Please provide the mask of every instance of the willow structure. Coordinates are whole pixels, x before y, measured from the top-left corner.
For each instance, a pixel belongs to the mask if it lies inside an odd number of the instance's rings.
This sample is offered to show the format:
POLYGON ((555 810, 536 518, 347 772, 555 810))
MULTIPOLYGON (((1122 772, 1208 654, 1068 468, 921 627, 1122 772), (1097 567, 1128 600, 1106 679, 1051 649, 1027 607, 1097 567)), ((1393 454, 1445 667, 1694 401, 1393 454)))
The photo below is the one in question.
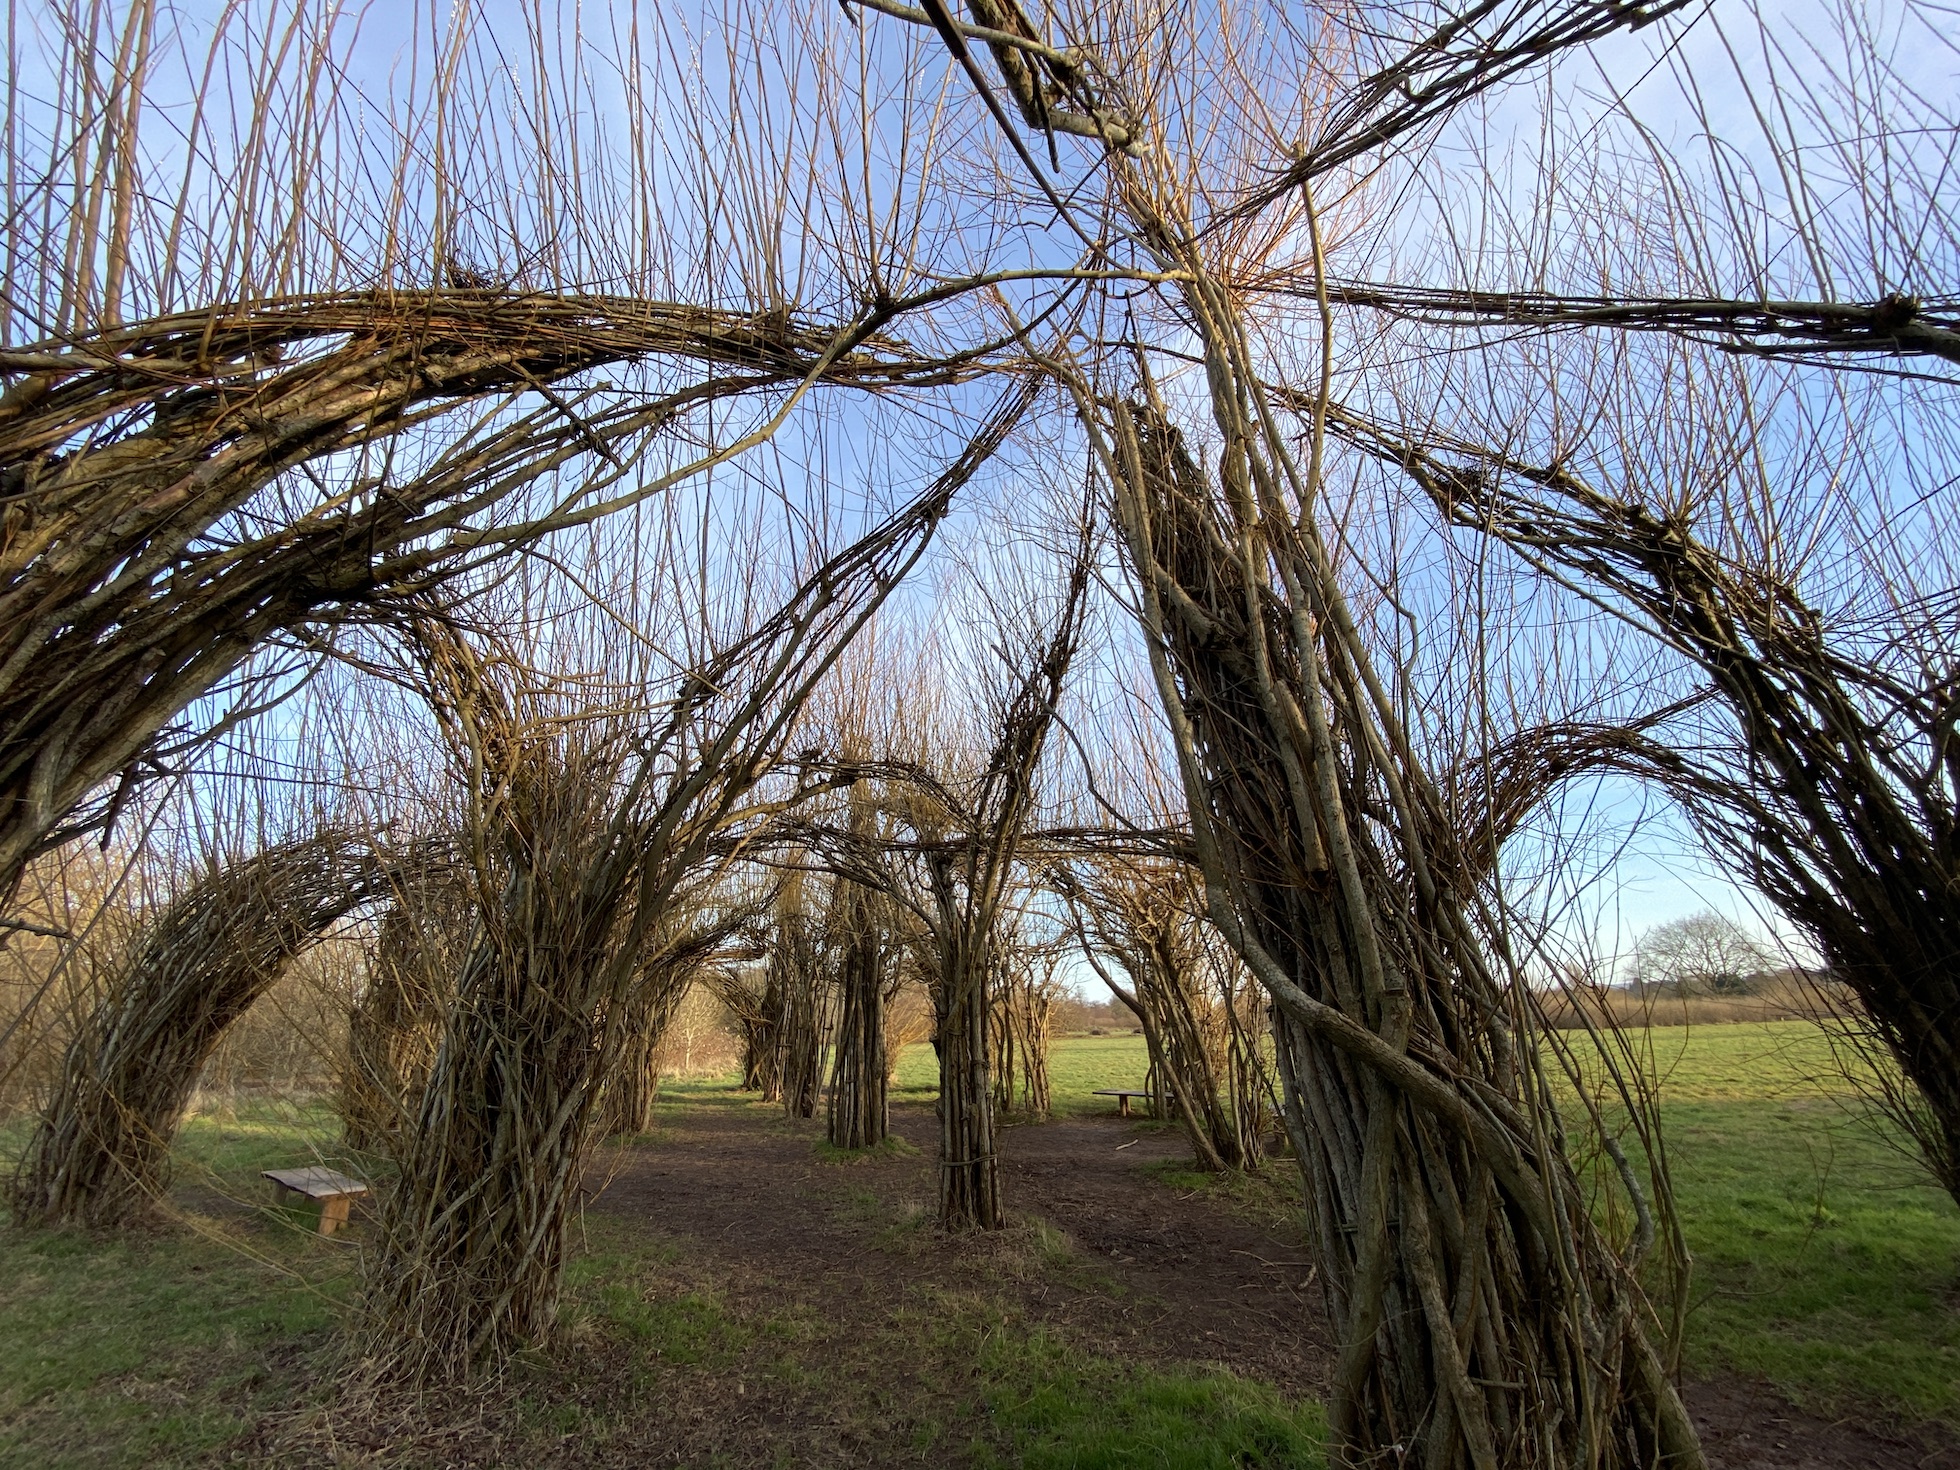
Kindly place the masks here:
POLYGON ((1213 920, 1271 995, 1286 1121, 1303 1172, 1320 1270, 1341 1339, 1331 1413, 1345 1455, 1360 1464, 1418 1436, 1435 1464, 1699 1464, 1698 1442, 1652 1337, 1636 1269, 1654 1241, 1649 1197, 1630 1168, 1621 1172, 1640 1225, 1627 1241, 1612 1240, 1594 1214, 1591 1190, 1564 1149, 1565 1129, 1533 1040, 1533 1001, 1471 891, 1458 886, 1452 824, 1374 672, 1314 528, 1280 501, 1290 456, 1245 373, 1233 321, 1215 300, 1193 293, 1214 359, 1213 413, 1229 444, 1218 484, 1208 483, 1161 409, 1149 401, 1103 405, 1123 529, 1140 586, 1153 664, 1177 736, 1213 920))
POLYGON ((1048 636, 1030 645, 1008 696, 996 713, 994 744, 973 796, 958 817, 962 832, 923 850, 930 897, 927 921, 937 948, 937 972, 932 981, 939 1074, 940 1220, 949 1229, 998 1229, 1003 1223, 988 1040, 997 927, 1033 797, 1035 773, 1080 641, 1089 574, 1087 550, 1077 550, 1058 617, 1048 636))
POLYGON ((1413 435, 1346 412, 1335 430, 1403 469, 1457 525, 1501 542, 1543 573, 1588 588, 1660 642, 1688 658, 1733 721, 1739 738, 1670 738, 1670 716, 1702 710, 1699 697, 1600 744, 1598 760, 1653 779, 1680 799, 1707 838, 1815 944, 1833 978, 1857 997, 1862 1038, 1876 1054, 1872 1076, 1895 1083, 1881 1099, 1912 1138, 1933 1175, 1960 1201, 1960 809, 1960 743, 1954 734, 1951 636, 1938 609, 1898 596, 1883 643, 1862 656, 1777 568, 1775 551, 1722 550, 1697 533, 1689 516, 1598 485, 1564 467, 1533 464, 1471 444, 1413 435))
POLYGON ((778 893, 764 992, 779 1002, 772 1030, 775 1049, 774 1076, 787 1117, 805 1119, 816 1117, 821 1094, 833 987, 831 969, 833 940, 826 914, 817 902, 805 873, 793 870, 778 893))
POLYGON ((1201 878, 1182 862, 1113 858, 1083 873, 1058 864, 1052 881, 1073 909, 1086 958, 1114 996, 1138 1020, 1150 1060, 1148 1087, 1162 1116, 1176 1116, 1185 1128, 1198 1168, 1211 1171, 1254 1168, 1262 1161, 1269 1081, 1260 1051, 1264 1032, 1247 986, 1234 985, 1235 956, 1223 966, 1211 946, 1221 943, 1205 918, 1201 878), (1106 954, 1128 978, 1126 986, 1103 961, 1106 954))
POLYGON ((0 471, 12 507, 0 571, 0 887, 9 892, 32 855, 111 818, 152 763, 166 727, 274 634, 348 616, 501 552, 633 504, 698 468, 623 484, 638 453, 708 402, 812 377, 867 386, 896 382, 864 323, 830 329, 770 314, 744 315, 627 299, 443 290, 363 294, 213 308, 0 354, 9 385, 0 412, 0 471), (269 508, 272 522, 255 535, 232 535, 238 514, 302 466, 382 455, 392 437, 426 432, 460 405, 472 416, 408 477, 382 472, 388 494, 326 492, 315 504, 269 508), (574 405, 548 387, 587 372, 665 361, 695 363, 707 371, 600 404, 574 389, 574 405), (530 489, 570 465, 588 469, 582 494, 509 513, 530 489), (542 386, 545 400, 530 410, 483 414, 542 386))
POLYGON ((780 1052, 777 1036, 782 1007, 781 991, 773 984, 778 972, 767 964, 760 966, 761 977, 732 966, 711 970, 707 982, 735 1020, 743 1042, 741 1090, 759 1092, 766 1103, 781 1100, 780 1052))
POLYGON ((996 1110, 1003 1115, 1017 1112, 1028 1118, 1045 1119, 1053 1107, 1048 1067, 1053 1008, 1059 989, 1054 975, 1055 956, 1025 942, 1009 928, 997 935, 989 1023, 993 1099, 996 1110))
POLYGON ((275 983, 294 957, 374 893, 377 865, 370 847, 345 833, 329 832, 274 847, 195 878, 145 931, 69 1050, 59 1083, 14 1175, 9 1196, 18 1220, 106 1227, 125 1223, 156 1205, 169 1181, 170 1145, 208 1059, 234 1021, 275 983))
POLYGON ((403 884, 378 925, 364 986, 348 1017, 347 1055, 337 1100, 348 1141, 353 1148, 394 1153, 399 1147, 428 1074, 444 1012, 468 945, 469 897, 453 883, 403 884))
MULTIPOLYGON (((1175 747, 1212 921, 1275 1002, 1274 1045, 1291 1139, 1302 1168, 1321 1280, 1341 1346, 1329 1397, 1337 1454, 1354 1466, 1402 1459, 1476 1466, 1700 1466, 1701 1450, 1656 1341, 1638 1273, 1658 1234, 1651 1200, 1631 1166, 1618 1172, 1637 1224, 1621 1239, 1595 1215, 1593 1191, 1564 1148, 1564 1127, 1533 1036, 1534 1006, 1485 891, 1468 882, 1452 821, 1350 608, 1321 526, 1334 352, 1316 186, 1420 138, 1466 101, 1567 48, 1661 19, 1679 5, 1579 1, 1451 15, 1403 42, 1357 24, 1343 42, 1380 60, 1360 76, 1332 70, 1288 113, 1251 98, 1246 115, 1291 144, 1271 158, 1249 132, 1202 161, 1183 152, 1211 123, 1195 98, 1107 55, 1051 45, 1015 0, 989 0, 996 82, 943 14, 926 16, 1004 130, 1003 88, 1029 118, 1065 113, 1102 139, 1103 215, 1073 225, 1101 256, 1118 237, 1159 292, 1150 338, 1141 312, 1121 362, 1110 359, 1107 332, 1083 342, 1024 329, 1023 344, 1069 392, 1112 494, 1151 672, 1175 747), (1252 325, 1262 239, 1308 244, 1321 339, 1308 412, 1286 420, 1262 373, 1252 325), (1207 469, 1158 393, 1151 358, 1157 347, 1203 370, 1179 402, 1211 443, 1207 469)), ((1069 204, 1024 147, 1015 155, 1066 217, 1069 204)), ((1168 75, 1209 58, 1152 55, 1168 75)), ((1302 59, 1348 62, 1338 45, 1318 45, 1302 59)))
POLYGON ((827 1127, 830 1144, 841 1149, 862 1149, 882 1144, 889 1127, 886 1031, 888 938, 880 918, 885 905, 880 894, 848 879, 838 879, 833 923, 837 954, 837 1018, 827 1102, 827 1127))
POLYGON ((675 896, 709 882, 739 844, 743 825, 827 788, 828 776, 787 774, 787 786, 766 800, 755 790, 785 753, 808 694, 921 555, 956 490, 990 457, 1021 414, 1026 394, 1014 390, 934 484, 863 538, 817 566, 776 611, 686 676, 676 695, 632 715, 567 720, 508 654, 486 654, 441 622, 420 629, 422 674, 462 775, 465 849, 477 920, 402 1167, 402 1183, 383 1199, 380 1242, 367 1275, 363 1342, 369 1376, 383 1382, 429 1382, 477 1372, 548 1333, 556 1317, 568 1228, 604 1075, 619 1056, 650 943, 679 918, 675 896))

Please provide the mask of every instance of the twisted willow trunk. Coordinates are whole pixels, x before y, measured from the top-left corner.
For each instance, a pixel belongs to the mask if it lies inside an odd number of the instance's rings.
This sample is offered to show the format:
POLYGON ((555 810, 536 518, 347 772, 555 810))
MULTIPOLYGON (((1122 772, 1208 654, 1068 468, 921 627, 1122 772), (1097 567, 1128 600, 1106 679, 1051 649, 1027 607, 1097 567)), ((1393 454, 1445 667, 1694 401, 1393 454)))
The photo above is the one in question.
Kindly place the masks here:
POLYGON ((1002 1224, 996 1133, 987 1042, 990 967, 984 949, 965 943, 966 934, 955 932, 944 946, 940 983, 935 994, 939 1072, 940 1176, 940 1220, 948 1229, 998 1229, 1002 1224))
MULTIPOLYGON (((703 861, 706 821, 679 827, 680 841, 664 846, 658 820, 678 804, 670 794, 635 800, 650 782, 633 778, 638 751, 630 732, 569 729, 505 717, 468 747, 506 752, 468 839, 474 919, 413 1122, 399 1149, 399 1180, 381 1196, 379 1239, 369 1257, 361 1343, 368 1381, 433 1382, 466 1376, 546 1337, 557 1316, 567 1239, 586 1162, 623 1070, 633 1087, 690 977, 690 966, 671 962, 680 904, 706 889, 711 873, 683 900, 675 892, 703 861)), ((477 708, 495 708, 495 693, 477 696, 477 708)), ((422 959, 441 962, 440 951, 424 948, 422 959)))
POLYGON ((1214 488, 1157 401, 1082 403, 1114 482, 1155 678, 1176 739, 1213 919, 1276 1002, 1275 1042, 1288 1128, 1302 1168, 1320 1275, 1341 1343, 1330 1408, 1339 1451, 1348 1465, 1696 1467, 1702 1463, 1695 1435, 1648 1333, 1635 1271, 1654 1236, 1653 1215, 1630 1167, 1619 1169, 1640 1223, 1622 1252, 1597 1224, 1532 1041, 1533 1007, 1457 851, 1446 808, 1425 775, 1349 615, 1311 517, 1317 465, 1301 475, 1261 398, 1232 309, 1198 277, 1187 295, 1207 345, 1212 414, 1224 441, 1214 488))
POLYGON ((339 834, 326 834, 283 845, 200 877, 169 905, 139 942, 67 1054, 60 1081, 13 1179, 9 1196, 18 1220, 48 1224, 119 1225, 146 1210, 168 1187, 170 1145, 203 1069, 227 1029, 274 984, 295 956, 368 896, 375 870, 370 849, 339 834))
POLYGON ((844 1149, 871 1148, 884 1140, 888 1127, 887 1075, 885 1061, 886 1006, 883 944, 874 893, 855 882, 839 879, 837 902, 841 947, 839 974, 839 1013, 828 1107, 828 1135, 831 1145, 844 1149))
POLYGON ((603 954, 562 954, 557 926, 524 922, 548 906, 526 892, 545 885, 521 880, 511 885, 509 932, 479 940, 466 963, 421 1103, 417 1127, 403 1151, 401 1183, 382 1200, 381 1241, 368 1275, 366 1310, 377 1329, 372 1346, 382 1374, 434 1380, 489 1361, 543 1337, 556 1317, 572 1195, 581 1177, 599 1070, 612 1050, 600 1017, 604 1007, 577 978, 607 970, 603 954))

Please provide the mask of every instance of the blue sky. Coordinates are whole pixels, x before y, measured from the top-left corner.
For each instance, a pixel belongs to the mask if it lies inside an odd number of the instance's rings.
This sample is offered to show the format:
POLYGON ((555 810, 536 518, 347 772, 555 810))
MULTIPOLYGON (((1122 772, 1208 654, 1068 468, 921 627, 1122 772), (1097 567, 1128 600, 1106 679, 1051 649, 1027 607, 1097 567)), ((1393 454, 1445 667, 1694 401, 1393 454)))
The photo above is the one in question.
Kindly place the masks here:
MULTIPOLYGON (((323 155, 378 208, 387 198, 386 160, 432 147, 434 132, 403 139, 388 121, 478 128, 460 180, 440 187, 426 168, 410 167, 393 216, 404 225, 395 257, 410 279, 427 266, 434 198, 447 189, 458 256, 493 273, 544 269, 499 251, 555 250, 560 269, 640 288, 746 301, 780 291, 802 306, 840 310, 854 270, 850 248, 813 252, 794 215, 813 208, 786 173, 728 202, 714 189, 770 155, 847 179, 862 216, 815 210, 844 234, 925 220, 939 242, 917 268, 969 269, 984 237, 990 264, 1068 263, 1075 247, 1041 208, 991 202, 972 228, 949 227, 952 197, 964 208, 998 140, 927 33, 867 14, 855 30, 828 4, 759 11, 765 31, 723 44, 737 7, 509 6, 478 34, 457 74, 469 104, 429 110, 430 76, 456 13, 446 4, 344 6, 350 86, 320 135, 335 139, 323 155), (867 124, 852 134, 850 99, 813 91, 810 43, 839 48, 837 76, 879 101, 867 124), (690 97, 701 115, 730 130, 724 154, 665 131, 690 97), (737 137, 727 91, 738 76, 770 105, 761 129, 737 137), (540 101, 524 91, 528 33, 561 61, 540 101), (591 185, 585 204, 553 193, 574 151, 591 185), (581 208, 599 211, 608 227, 573 242, 556 233, 581 208), (947 154, 930 190, 907 172, 930 143, 947 154), (650 195, 671 211, 672 238, 655 238, 640 210, 650 195), (635 88, 622 64, 638 47, 645 84, 635 88), (583 53, 565 49, 575 20, 588 36, 583 53)), ((1729 50, 1747 51, 1753 20, 1741 5, 1718 5, 1690 25, 1621 38, 1523 83, 1463 119, 1431 156, 1444 171, 1475 150, 1532 164, 1544 104, 1596 116, 1619 94, 1665 149, 1694 156, 1706 123, 1727 151, 1776 177, 1754 106, 1735 81, 1729 50), (1699 117, 1683 96, 1682 77, 1698 78, 1706 110, 1699 117)), ((759 498, 777 497, 784 521, 840 530, 927 480, 952 454, 990 393, 957 389, 877 411, 839 394, 795 419, 777 444, 687 493, 731 496, 730 524, 748 525, 759 498)), ((1600 872, 1589 911, 1597 949, 1621 953, 1648 926, 1708 908, 1758 928, 1750 898, 1712 866, 1681 822, 1629 787, 1607 786, 1578 819, 1608 835, 1645 816, 1632 848, 1600 872)), ((987 526, 1032 521, 1023 510, 1080 482, 1079 448, 1057 431, 1012 453, 976 486, 903 609, 930 623, 930 591, 1001 540, 987 526), (1013 487, 1040 480, 1040 498, 1013 487)), ((165 12, 189 58, 155 74, 153 157, 159 179, 180 166, 202 43, 218 7, 186 4, 165 12)), ((225 169, 241 114, 210 92, 209 164, 190 193, 196 213, 222 223, 239 181, 225 169)), ((1391 255, 1417 262, 1431 231, 1463 203, 1439 177, 1426 207, 1417 193, 1391 255)), ((1907 79, 1936 97, 1953 92, 1952 54, 1912 43, 1910 23, 1899 23, 1907 79)), ((1777 35, 1821 37, 1830 8, 1810 0, 1766 11, 1777 35)), ((308 259, 304 270, 351 281, 377 264, 358 250, 308 259)), ((1766 258, 1795 291, 1805 283, 1788 237, 1767 240, 1766 258)), ((937 630, 950 648, 971 642, 970 610, 952 609, 937 630)), ((1853 296, 1883 285, 1845 263, 1838 287, 1853 296)), ((1908 8, 1886 0, 1859 13, 1880 30, 1908 8)), ((701 554, 757 553, 750 530, 701 554)), ((1065 143, 1060 178, 1075 179, 1086 154, 1065 143)), ((27 48, 27 91, 52 87, 27 48)), ((295 155, 314 145, 286 107, 295 155)), ((371 219, 353 224, 352 237, 381 245, 371 219)), ((947 315, 944 329, 972 334, 978 320, 947 315)), ((1626 135, 1618 120, 1597 122, 1598 137, 1626 135)), ((1533 183, 1529 166, 1515 176, 1521 202, 1533 183)), ((16 110, 16 135, 32 134, 34 121, 16 110)), ((1771 220, 1789 204, 1770 196, 1763 207, 1771 220)), ((240 14, 268 17, 277 7, 260 2, 240 14)), ((1828 72, 1829 55, 1799 59, 1828 72)))

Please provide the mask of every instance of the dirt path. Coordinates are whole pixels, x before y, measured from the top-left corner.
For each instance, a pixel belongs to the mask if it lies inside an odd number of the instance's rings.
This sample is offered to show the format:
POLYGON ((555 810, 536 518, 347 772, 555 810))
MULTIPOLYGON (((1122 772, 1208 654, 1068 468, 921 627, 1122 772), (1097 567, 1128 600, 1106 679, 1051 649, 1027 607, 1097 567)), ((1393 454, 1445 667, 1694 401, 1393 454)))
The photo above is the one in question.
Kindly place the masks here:
MULTIPOLYGON (((1007 1129, 1002 1146, 1003 1190, 1017 1227, 996 1240, 950 1239, 933 1230, 935 1122, 928 1106, 896 1106, 893 1127, 917 1152, 838 1165, 817 1157, 818 1125, 784 1123, 779 1114, 737 1097, 710 1095, 665 1111, 660 1134, 608 1152, 591 1183, 597 1216, 659 1237, 741 1309, 788 1307, 808 1323, 806 1349, 835 1362, 866 1354, 865 1371, 890 1380, 890 1410, 877 1425, 852 1422, 793 1392, 738 1386, 742 1404, 671 1404, 663 1415, 690 1455, 771 1445, 779 1463, 894 1465, 925 1462, 903 1446, 904 1404, 953 1398, 970 1389, 948 1361, 888 1361, 894 1313, 945 1311, 947 1303, 1007 1303, 1022 1325, 1049 1329, 1082 1350, 1125 1360, 1223 1365, 1298 1398, 1322 1393, 1331 1356, 1302 1243, 1293 1229, 1262 1229, 1245 1210, 1166 1183, 1162 1166, 1187 1157, 1181 1135, 1102 1117, 1007 1129)), ((1799 1411, 1767 1387, 1729 1379, 1690 1386, 1688 1397, 1716 1470, 1960 1470, 1960 1444, 1936 1432, 1896 1432, 1858 1420, 1831 1422, 1799 1411)))
POLYGON ((737 1278, 819 1308, 831 1319, 859 1321, 889 1308, 895 1282, 953 1292, 984 1290, 1017 1300, 1030 1322, 1067 1329, 1071 1339, 1110 1355, 1222 1364, 1298 1396, 1317 1392, 1327 1363, 1317 1302, 1299 1241, 1264 1231, 1209 1199, 1179 1196, 1148 1172, 1151 1166, 1187 1156, 1180 1136, 1111 1119, 1066 1120, 1007 1130, 1002 1148, 1004 1193, 1011 1214, 1025 1224, 1002 1245, 945 1238, 927 1227, 934 1204, 935 1118, 922 1106, 894 1108, 894 1131, 918 1151, 904 1156, 833 1165, 816 1157, 817 1126, 791 1126, 758 1107, 718 1102, 678 1109, 654 1141, 618 1150, 593 1209, 652 1227, 737 1278), (1063 1237, 1075 1264, 1064 1269, 1030 1269, 1029 1253, 1060 1261, 1060 1241, 1030 1239, 1028 1220, 1038 1220, 1063 1237))

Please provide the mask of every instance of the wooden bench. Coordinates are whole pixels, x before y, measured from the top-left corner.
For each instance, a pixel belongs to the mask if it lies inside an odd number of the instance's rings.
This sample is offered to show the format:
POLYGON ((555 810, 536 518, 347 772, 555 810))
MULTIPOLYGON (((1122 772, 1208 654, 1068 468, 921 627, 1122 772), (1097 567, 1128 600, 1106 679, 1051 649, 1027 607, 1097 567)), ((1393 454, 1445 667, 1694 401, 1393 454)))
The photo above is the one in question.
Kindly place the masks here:
MULTIPOLYGON (((1130 1117, 1131 1099, 1155 1099, 1159 1094, 1142 1090, 1106 1089, 1094 1091, 1092 1095, 1116 1097, 1119 1101, 1119 1115, 1126 1119, 1130 1117)), ((1167 1103, 1175 1100, 1168 1092, 1163 1095, 1167 1103)))
POLYGON ((275 1184, 282 1202, 288 1195, 296 1194, 319 1203, 321 1208, 318 1230, 321 1235, 330 1235, 348 1222, 352 1200, 369 1192, 365 1183, 324 1166, 309 1166, 304 1168, 264 1171, 263 1176, 275 1184))

